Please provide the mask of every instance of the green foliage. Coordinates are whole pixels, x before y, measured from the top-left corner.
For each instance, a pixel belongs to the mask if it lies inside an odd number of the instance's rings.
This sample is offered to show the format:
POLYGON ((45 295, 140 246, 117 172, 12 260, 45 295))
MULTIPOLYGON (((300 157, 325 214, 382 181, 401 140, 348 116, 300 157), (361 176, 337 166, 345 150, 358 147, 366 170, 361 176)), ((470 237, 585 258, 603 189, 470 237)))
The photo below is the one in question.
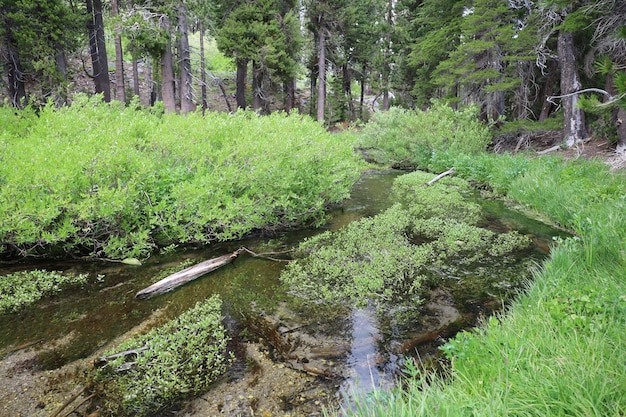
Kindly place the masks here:
POLYGON ((224 373, 232 360, 226 349, 229 339, 221 320, 221 300, 217 295, 196 305, 175 319, 147 333, 122 343, 115 350, 105 353, 106 357, 120 352, 133 351, 137 353, 126 355, 121 355, 108 361, 104 366, 93 371, 89 377, 104 400, 103 409, 104 415, 113 416, 149 416, 183 399, 199 394, 224 373))
POLYGON ((357 408, 368 411, 359 415, 423 416, 512 415, 552 416, 573 415, 620 415, 626 412, 625 384, 626 364, 623 359, 623 347, 626 343, 626 280, 626 247, 625 200, 626 176, 619 172, 611 173, 606 166, 597 161, 567 162, 553 156, 530 159, 517 155, 482 155, 470 159, 461 154, 448 153, 448 164, 467 167, 456 171, 458 175, 471 177, 477 173, 490 184, 497 179, 503 193, 576 231, 577 237, 556 240, 550 259, 535 274, 535 279, 503 314, 488 319, 476 330, 460 333, 442 348, 444 354, 451 362, 451 367, 445 378, 421 377, 407 381, 408 391, 376 392, 377 402, 360 400, 357 408))
POLYGON ((62 273, 61 272, 40 270, 33 270, 14 273, 0 277, 0 314, 19 311, 25 307, 30 305, 43 298, 54 294, 68 288, 84 285, 88 280, 88 275, 84 274, 62 273))
POLYGON ((307 240, 299 246, 297 256, 304 259, 289 263, 280 278, 302 295, 310 298, 336 302, 340 301, 364 305, 371 296, 383 300, 393 297, 413 295, 420 288, 424 266, 430 263, 432 255, 430 248, 411 245, 409 236, 411 220, 408 213, 400 205, 396 205, 374 218, 366 218, 352 223, 335 233, 327 232, 307 240))
POLYGON ((462 153, 475 154, 485 150, 490 141, 490 136, 487 128, 476 117, 477 111, 476 107, 468 107, 457 112, 442 102, 437 102, 427 111, 411 111, 393 107, 389 112, 376 113, 364 128, 357 146, 361 148, 367 157, 379 163, 402 167, 427 168, 436 153, 448 150, 462 153))
POLYGON ((397 178, 394 183, 394 194, 400 202, 375 217, 358 220, 335 232, 326 232, 307 240, 299 246, 296 261, 292 262, 282 271, 281 279, 297 293, 313 299, 362 305, 371 300, 382 303, 413 297, 412 302, 417 302, 425 279, 441 279, 441 271, 455 275, 462 268, 467 271, 469 265, 479 262, 484 266, 483 270, 474 272, 476 276, 492 274, 488 266, 497 264, 502 281, 506 277, 501 267, 512 259, 507 255, 528 248, 530 239, 515 232, 500 234, 469 224, 465 221, 476 223, 480 217, 480 207, 466 199, 458 190, 469 191, 469 185, 462 180, 447 178, 429 187, 423 185, 429 174, 414 172, 397 178))
POLYGON ((402 202, 413 217, 426 219, 444 215, 447 219, 456 220, 470 224, 476 224, 481 216, 481 209, 478 204, 468 201, 467 198, 472 191, 467 181, 453 177, 445 177, 430 186, 424 186, 433 176, 421 170, 398 177, 394 182, 393 189, 395 197, 402 202))
POLYGON ((182 117, 126 108, 118 103, 105 104, 94 98, 76 97, 73 106, 57 110, 51 106, 44 107, 24 135, 13 135, 6 124, 0 128, 0 145, 4 147, 5 162, 0 165, 0 180, 4 184, 0 191, 0 251, 6 255, 46 253, 69 253, 114 258, 145 258, 156 248, 173 244, 206 243, 239 238, 255 230, 269 230, 324 222, 326 205, 346 198, 360 171, 348 137, 333 136, 309 118, 276 113, 268 117, 242 112, 233 115, 210 113, 205 116, 195 113, 182 117))

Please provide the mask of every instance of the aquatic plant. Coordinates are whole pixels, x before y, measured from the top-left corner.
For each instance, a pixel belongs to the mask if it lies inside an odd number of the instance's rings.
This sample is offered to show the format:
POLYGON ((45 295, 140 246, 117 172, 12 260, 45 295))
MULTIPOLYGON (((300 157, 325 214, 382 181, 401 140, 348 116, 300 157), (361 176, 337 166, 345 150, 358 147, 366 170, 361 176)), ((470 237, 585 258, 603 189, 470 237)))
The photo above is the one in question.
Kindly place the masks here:
POLYGON ((222 323, 221 308, 221 299, 216 295, 205 301, 197 303, 194 307, 162 326, 122 343, 113 350, 107 352, 99 367, 92 371, 88 376, 96 391, 101 396, 104 415, 113 416, 149 416, 183 399, 200 393, 225 372, 232 359, 226 348, 229 338, 222 323))
POLYGON ((88 282, 89 274, 84 274, 64 273, 56 271, 49 271, 34 269, 0 276, 0 314, 17 311, 47 296, 49 296, 68 288, 81 286, 88 282))
MULTIPOLYGON (((281 279, 297 294, 317 300, 363 305, 370 301, 381 302, 410 298, 413 304, 419 303, 424 280, 429 279, 429 284, 436 284, 446 277, 457 275, 472 264, 481 263, 481 268, 473 268, 475 276, 494 275, 489 269, 499 269, 502 281, 507 279, 502 266, 515 260, 509 255, 529 247, 530 239, 514 231, 501 234, 476 226, 481 214, 480 205, 468 199, 469 185, 462 180, 452 178, 440 181, 431 187, 424 184, 432 175, 416 172, 398 177, 393 184, 394 196, 401 201, 376 216, 355 221, 335 232, 326 232, 304 241, 299 247, 295 259, 281 272, 281 279)), ((524 275, 516 274, 519 282, 524 275)))
POLYGON ((517 415, 540 416, 584 415, 626 415, 626 363, 623 359, 626 342, 626 230, 626 175, 622 172, 610 172, 608 167, 598 161, 566 161, 558 157, 529 157, 522 155, 469 155, 461 152, 443 151, 433 155, 427 168, 438 171, 454 166, 458 175, 467 180, 478 182, 511 199, 526 210, 531 210, 576 233, 574 237, 556 240, 549 259, 534 274, 534 278, 503 313, 487 319, 476 330, 460 333, 441 349, 452 365, 444 378, 413 371, 404 383, 405 390, 378 390, 366 397, 358 397, 354 410, 346 410, 340 415, 379 416, 457 416, 478 415, 501 416, 517 415))

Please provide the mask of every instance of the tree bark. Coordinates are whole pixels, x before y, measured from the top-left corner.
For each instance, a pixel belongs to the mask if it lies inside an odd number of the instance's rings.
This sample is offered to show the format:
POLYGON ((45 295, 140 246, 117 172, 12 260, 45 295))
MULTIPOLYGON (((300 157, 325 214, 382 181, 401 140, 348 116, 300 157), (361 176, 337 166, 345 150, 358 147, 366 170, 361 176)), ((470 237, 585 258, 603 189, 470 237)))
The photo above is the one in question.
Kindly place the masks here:
MULTIPOLYGON (((116 80, 115 91, 115 99, 121 102, 126 102, 126 97, 124 75, 123 53, 121 36, 120 31, 119 24, 116 24, 114 41, 115 47, 116 62, 115 67, 116 80)), ((111 0, 111 14, 113 18, 119 15, 118 0, 111 0)))
POLYGON ((133 85, 133 89, 134 95, 141 97, 140 96, 139 76, 138 63, 137 59, 133 58, 132 63, 133 85))
POLYGON ((259 66, 258 61, 254 60, 252 64, 252 82, 253 100, 252 109, 255 111, 261 110, 263 106, 262 99, 262 72, 259 66))
POLYGON ((352 120, 355 118, 354 104, 352 98, 352 91, 351 87, 352 81, 349 68, 347 63, 342 65, 343 83, 343 87, 347 102, 349 115, 349 119, 352 120))
POLYGON ((187 11, 185 5, 181 2, 179 6, 178 14, 179 14, 178 18, 180 37, 180 51, 181 69, 180 92, 181 110, 182 114, 186 114, 194 110, 193 92, 191 66, 190 51, 188 37, 187 11))
MULTIPOLYGON (((578 73, 573 34, 560 31, 558 37, 558 50, 561 78, 560 86, 561 90, 561 95, 566 95, 578 91, 582 88, 578 73)), ((562 98, 563 109, 564 113, 564 139, 568 147, 572 147, 577 143, 586 139, 585 118, 584 111, 577 106, 579 98, 577 94, 562 98)))
POLYGON ((546 98, 553 95, 554 86, 556 82, 558 75, 557 67, 556 62, 553 61, 548 68, 549 73, 548 77, 541 90, 542 108, 539 117, 538 121, 542 122, 546 120, 550 114, 553 108, 553 103, 546 98))
POLYGON ((240 58, 236 60, 237 71, 236 78, 236 97, 237 107, 241 109, 246 109, 246 102, 245 93, 247 74, 247 70, 248 60, 240 58))
POLYGON ((294 104, 294 95, 293 80, 291 79, 283 82, 283 90, 284 100, 283 107, 286 113, 290 113, 293 108, 294 104))
POLYGON ((617 120, 617 127, 618 141, 616 149, 616 152, 623 155, 626 155, 626 109, 620 107, 618 111, 617 120))
POLYGON ((161 70, 162 86, 161 93, 166 113, 172 113, 176 112, 175 87, 175 81, 173 67, 173 58, 171 48, 171 44, 168 42, 161 55, 161 70))
POLYGON ((24 75, 18 52, 14 45, 12 33, 10 28, 6 28, 5 39, 5 48, 7 59, 6 67, 8 83, 8 92, 12 105, 17 108, 23 108, 26 96, 24 81, 24 75))
POLYGON ((108 64, 104 32, 104 26, 102 12, 102 4, 101 0, 86 0, 86 5, 89 16, 88 26, 90 41, 90 46, 92 61, 95 93, 103 93, 103 98, 105 102, 110 102, 111 98, 110 85, 108 70, 108 64))
POLYGON ((359 107, 360 119, 363 120, 364 114, 364 101, 365 91, 366 81, 365 70, 364 70, 360 80, 360 92, 359 107))
MULTIPOLYGON (((201 72, 200 76, 201 80, 201 103, 203 115, 208 108, 207 93, 206 71, 205 68, 205 51, 204 44, 205 28, 201 20, 199 23, 200 49, 200 68, 201 72)), ((230 104, 229 106, 229 112, 230 110, 230 104)))
POLYGON ((325 103, 326 81, 326 33, 326 29, 322 26, 319 31, 319 49, 318 72, 317 95, 317 121, 322 122, 324 121, 325 113, 325 103))

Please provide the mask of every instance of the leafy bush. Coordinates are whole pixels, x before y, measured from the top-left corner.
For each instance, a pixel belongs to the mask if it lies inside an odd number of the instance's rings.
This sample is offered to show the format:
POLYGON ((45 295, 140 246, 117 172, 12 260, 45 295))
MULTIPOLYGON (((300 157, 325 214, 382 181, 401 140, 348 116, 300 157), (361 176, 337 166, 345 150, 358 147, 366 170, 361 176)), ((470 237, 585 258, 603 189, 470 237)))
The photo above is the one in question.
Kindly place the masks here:
POLYGON ((255 230, 269 230, 324 222, 326 205, 344 200, 359 175, 359 165, 347 136, 333 136, 311 118, 277 113, 263 118, 252 112, 193 114, 185 116, 156 114, 149 111, 78 96, 71 107, 57 109, 51 106, 43 108, 27 129, 0 128, 0 145, 5 151, 0 170, 0 219, 0 252, 8 256, 26 256, 34 254, 86 254, 96 257, 123 258, 148 256, 155 248, 182 243, 202 244, 239 238, 255 230))
POLYGON ((217 296, 213 296, 162 326, 142 335, 125 342, 106 354, 109 357, 119 352, 127 352, 108 361, 104 366, 93 371, 90 378, 95 385, 96 390, 104 399, 103 409, 106 416, 145 416, 152 415, 182 399, 201 393, 213 382, 226 371, 232 359, 226 350, 229 339, 221 321, 221 299, 217 296))
POLYGON ((488 267, 498 268, 499 279, 506 280, 502 266, 513 260, 510 254, 528 247, 531 239, 516 232, 500 234, 475 226, 481 216, 481 209, 476 203, 469 201, 463 194, 469 192, 469 185, 461 179, 445 178, 430 186, 423 184, 433 176, 419 171, 397 177, 393 186, 395 196, 400 202, 376 216, 356 221, 337 231, 323 233, 301 243, 296 254, 296 260, 288 264, 281 274, 281 280, 290 286, 294 292, 309 298, 325 301, 363 305, 372 299, 376 302, 395 301, 403 297, 413 297, 414 303, 421 294, 423 281, 428 278, 437 280, 445 273, 458 275, 460 270, 468 270, 468 264, 481 263, 473 275, 496 275, 488 267))
POLYGON ((411 244, 409 238, 411 222, 408 213, 398 204, 379 215, 353 222, 337 232, 326 232, 307 240, 298 247, 298 261, 289 263, 280 278, 298 293, 308 298, 328 301, 353 303, 364 305, 370 297, 390 298, 394 296, 414 294, 419 288, 423 279, 424 265, 431 262, 432 252, 428 246, 419 247, 411 244))
POLYGON ((427 168, 436 153, 448 150, 458 153, 476 154, 486 149, 491 139, 488 128, 477 119, 477 109, 473 107, 468 107, 458 111, 441 102, 435 102, 431 108, 426 111, 412 111, 394 107, 387 112, 376 113, 363 130, 358 147, 362 149, 367 157, 378 163, 386 164, 398 167, 427 168))
POLYGON ((17 311, 45 297, 56 293, 68 288, 82 285, 86 283, 88 279, 88 274, 76 274, 39 270, 34 270, 18 272, 0 277, 0 314, 17 311))

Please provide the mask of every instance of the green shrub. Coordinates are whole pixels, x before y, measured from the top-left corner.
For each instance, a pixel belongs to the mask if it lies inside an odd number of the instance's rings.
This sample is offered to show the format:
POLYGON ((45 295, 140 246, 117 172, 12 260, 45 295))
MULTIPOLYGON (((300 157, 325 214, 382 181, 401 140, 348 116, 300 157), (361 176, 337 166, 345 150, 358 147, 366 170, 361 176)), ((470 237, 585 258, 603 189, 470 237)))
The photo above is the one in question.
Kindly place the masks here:
POLYGON ((17 272, 0 277, 0 314, 17 311, 47 296, 49 296, 68 288, 84 285, 88 280, 88 274, 82 274, 64 273, 53 271, 36 270, 17 272))
POLYGON ((177 244, 203 244, 239 238, 256 230, 269 230, 321 223, 325 219, 327 205, 345 199, 359 175, 360 164, 354 154, 351 136, 334 136, 308 117, 278 113, 263 118, 252 112, 192 114, 185 116, 159 114, 115 103, 103 103, 96 99, 77 96, 72 106, 60 109, 44 107, 28 129, 8 130, 0 125, 0 145, 6 152, 0 168, 0 218, 0 252, 7 256, 47 254, 77 254, 111 258, 146 257, 157 248, 177 244))
POLYGON ((326 232, 304 241, 298 248, 297 261, 290 262, 281 274, 281 279, 299 294, 312 299, 363 305, 371 298, 387 299, 403 295, 407 296, 417 293, 424 278, 424 266, 430 263, 433 254, 429 246, 418 246, 411 244, 409 237, 411 222, 408 212, 397 204, 386 211, 372 218, 366 218, 353 222, 337 232, 326 232))
POLYGON ((445 177, 430 186, 425 185, 433 176, 420 170, 399 177, 394 181, 393 190, 395 198, 401 201, 414 218, 429 218, 435 216, 445 216, 450 219, 454 219, 471 224, 476 224, 481 216, 481 209, 478 204, 468 201, 468 197, 471 192, 471 188, 467 181, 452 177, 445 177))
POLYGON ((122 343, 113 351, 107 352, 105 356, 112 356, 119 352, 135 352, 120 355, 110 360, 102 367, 94 370, 89 377, 103 400, 103 410, 106 416, 148 416, 172 405, 181 400, 198 394, 204 391, 225 372, 232 359, 226 349, 229 340, 221 320, 221 299, 217 296, 213 296, 160 327, 122 343))
POLYGON ((392 108, 387 112, 376 113, 364 128, 358 146, 365 153, 366 157, 378 163, 399 167, 420 168, 425 169, 431 164, 432 160, 437 158, 436 152, 449 151, 473 155, 485 150, 491 139, 488 128, 477 119, 477 108, 469 107, 456 111, 442 102, 436 102, 428 111, 414 111, 397 108, 392 108))
POLYGON ((281 279, 295 292, 308 298, 324 301, 363 305, 372 300, 377 303, 410 299, 414 305, 422 294, 422 284, 426 278, 437 284, 446 275, 457 275, 463 271, 471 271, 475 280, 496 276, 501 282, 514 280, 506 274, 515 273, 518 281, 521 277, 516 271, 505 272, 503 266, 515 260, 509 255, 529 247, 530 239, 516 232, 500 234, 475 226, 481 217, 481 208, 462 194, 469 193, 469 184, 461 179, 447 177, 430 186, 424 184, 433 176, 419 171, 396 178, 393 187, 395 198, 400 202, 376 216, 353 222, 338 231, 322 233, 301 243, 293 261, 281 272, 281 279), (474 269, 469 265, 482 264, 474 269))

